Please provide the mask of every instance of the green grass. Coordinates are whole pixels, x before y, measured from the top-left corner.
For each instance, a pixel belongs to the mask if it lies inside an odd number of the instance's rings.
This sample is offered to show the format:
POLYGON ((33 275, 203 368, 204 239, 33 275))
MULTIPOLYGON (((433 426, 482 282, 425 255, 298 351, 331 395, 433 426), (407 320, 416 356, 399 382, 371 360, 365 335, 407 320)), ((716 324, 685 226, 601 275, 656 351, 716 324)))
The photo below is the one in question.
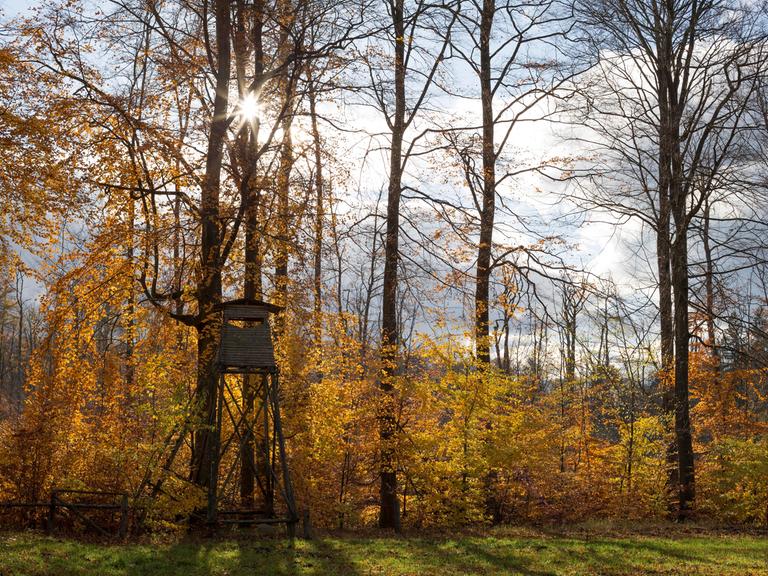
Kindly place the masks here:
POLYGON ((665 535, 631 534, 602 529, 572 530, 558 534, 529 530, 491 530, 484 534, 437 537, 412 535, 408 537, 325 537, 312 541, 297 540, 293 546, 285 540, 257 539, 186 540, 118 545, 110 545, 47 537, 32 533, 0 533, 0 576, 128 576, 201 576, 324 575, 341 576, 507 574, 539 576, 660 574, 673 575, 768 575, 768 538, 762 536, 687 532, 667 538, 670 529, 655 530, 665 535))

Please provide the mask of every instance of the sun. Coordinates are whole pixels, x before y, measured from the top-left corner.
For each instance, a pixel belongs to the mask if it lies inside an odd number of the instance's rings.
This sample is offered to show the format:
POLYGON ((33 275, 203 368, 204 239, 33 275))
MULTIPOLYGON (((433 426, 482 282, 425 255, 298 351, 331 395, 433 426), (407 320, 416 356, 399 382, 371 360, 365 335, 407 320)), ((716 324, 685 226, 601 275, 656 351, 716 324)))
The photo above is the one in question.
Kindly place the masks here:
POLYGON ((260 109, 258 101, 256 97, 253 93, 249 93, 243 98, 241 100, 239 104, 239 112, 245 121, 252 122, 258 118, 260 109))

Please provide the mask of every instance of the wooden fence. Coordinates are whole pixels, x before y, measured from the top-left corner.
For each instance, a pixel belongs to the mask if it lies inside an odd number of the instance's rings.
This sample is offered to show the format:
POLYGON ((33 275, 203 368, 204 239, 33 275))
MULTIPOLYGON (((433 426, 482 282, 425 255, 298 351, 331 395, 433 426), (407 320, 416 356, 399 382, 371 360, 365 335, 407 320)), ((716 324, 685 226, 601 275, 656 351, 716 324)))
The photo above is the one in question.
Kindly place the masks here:
POLYGON ((46 528, 49 533, 54 533, 66 515, 69 519, 77 519, 89 528, 103 536, 110 537, 117 535, 121 540, 127 536, 129 516, 128 495, 122 492, 108 492, 83 490, 53 489, 48 502, 14 502, 0 503, 0 509, 10 510, 15 509, 33 509, 40 508, 47 509, 46 528), (101 512, 97 519, 87 512, 101 512), (105 523, 104 513, 109 513, 110 521, 105 523), (114 515, 119 512, 119 517, 115 526, 114 515))

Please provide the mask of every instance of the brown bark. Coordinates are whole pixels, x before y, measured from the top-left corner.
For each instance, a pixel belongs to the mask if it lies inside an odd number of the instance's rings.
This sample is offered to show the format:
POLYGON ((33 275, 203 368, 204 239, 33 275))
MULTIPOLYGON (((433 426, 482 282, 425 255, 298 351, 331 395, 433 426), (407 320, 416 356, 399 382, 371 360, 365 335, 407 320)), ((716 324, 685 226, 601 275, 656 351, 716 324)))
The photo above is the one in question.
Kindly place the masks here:
MULTIPOLYGON (((282 138, 280 158, 276 184, 277 204, 275 262, 275 295, 274 300, 277 305, 285 307, 288 301, 289 281, 288 273, 289 257, 289 248, 291 235, 290 180, 294 159, 292 138, 291 134, 294 91, 294 80, 290 79, 287 84, 284 109, 287 114, 282 122, 282 138)), ((279 340, 283 334, 285 311, 276 316, 274 324, 275 337, 279 340)))
POLYGON ((217 385, 216 357, 219 343, 220 321, 218 306, 221 301, 221 273, 220 250, 221 236, 219 214, 219 195, 224 143, 227 130, 227 113, 230 72, 230 42, 231 26, 228 0, 215 0, 216 58, 218 69, 216 75, 216 89, 201 197, 201 250, 200 273, 197 289, 197 297, 199 320, 197 327, 198 333, 198 360, 195 396, 200 422, 195 434, 191 464, 191 480, 199 486, 208 487, 215 479, 211 479, 211 443, 214 439, 210 428, 215 418, 215 400, 217 385))
MULTIPOLYGON (((669 117, 669 108, 667 92, 667 75, 660 70, 657 75, 659 104, 659 134, 658 210, 656 228, 660 331, 661 371, 659 381, 662 393, 662 413, 669 418, 670 426, 674 419, 674 386, 673 382, 674 364, 674 332, 671 269, 671 250, 670 227, 671 222, 669 198, 669 152, 666 145, 661 145, 669 139, 666 134, 669 117)), ((674 435, 667 447, 667 491, 671 494, 676 491, 678 483, 677 449, 674 435)), ((672 500, 668 506, 672 511, 672 500)))
POLYGON ((475 326, 476 352, 478 361, 484 364, 490 364, 489 319, 489 295, 495 209, 496 179, 496 156, 494 140, 494 120, 493 105, 491 48, 490 44, 495 8, 495 0, 483 0, 481 16, 479 49, 480 57, 480 75, 482 118, 482 159, 483 169, 482 210, 480 214, 480 228, 477 258, 475 301, 475 326))
POLYGON ((688 289, 687 230, 680 229, 673 245, 672 264, 672 274, 674 290, 675 320, 675 434, 678 456, 678 518, 685 519, 690 513, 695 496, 694 477, 694 459, 689 409, 689 334, 688 289))
POLYGON ((380 506, 379 527, 400 530, 400 520, 394 440, 396 432, 395 395, 393 380, 397 373, 399 338, 397 318, 397 298, 399 251, 399 216, 402 181, 402 160, 406 110, 405 79, 405 33, 403 0, 396 0, 391 8, 395 38, 395 63, 394 74, 395 108, 392 124, 386 230, 385 237, 385 260, 383 284, 381 350, 382 360, 382 376, 378 382, 382 395, 379 412, 380 460, 380 506))
POLYGON ((714 276, 715 272, 710 233, 711 205, 708 199, 704 201, 703 214, 703 225, 702 236, 705 261, 705 308, 707 336, 707 343, 710 348, 711 353, 715 361, 715 369, 719 372, 719 352, 716 341, 715 318, 715 297, 714 276))
MULTIPOLYGON (((281 90, 285 95, 282 109, 284 114, 281 125, 282 131, 282 141, 280 151, 280 160, 276 182, 277 205, 275 263, 275 303, 280 306, 286 306, 288 301, 289 281, 288 275, 289 255, 289 247, 291 235, 290 178, 294 161, 292 135, 292 128, 294 107, 296 74, 294 69, 282 83, 281 90)), ((278 50, 282 60, 287 60, 287 56, 292 48, 290 35, 283 31, 278 50)), ((278 8, 281 12, 281 17, 290 20, 296 17, 289 2, 280 2, 278 8)), ((274 328, 276 339, 280 339, 283 333, 285 311, 275 317, 274 328)))
POLYGON ((24 391, 24 373, 23 350, 23 337, 24 331, 23 327, 25 315, 24 314, 23 291, 23 272, 19 271, 17 274, 16 297, 18 309, 18 317, 16 375, 14 396, 16 407, 16 411, 20 413, 23 405, 24 391))
POLYGON ((316 346, 322 341, 322 321, 321 317, 322 305, 322 256, 324 215, 324 188, 322 154, 322 143, 319 130, 316 109, 316 87, 310 71, 309 76, 309 103, 315 167, 314 176, 314 182, 316 201, 316 208, 314 230, 313 263, 314 329, 314 335, 316 346))
MULTIPOLYGON (((243 295, 245 299, 254 300, 263 298, 260 222, 261 189, 257 172, 259 119, 250 119, 241 135, 241 154, 244 163, 243 172, 244 181, 242 187, 244 194, 242 201, 246 203, 244 214, 245 242, 245 271, 243 285, 243 295)), ((239 92, 241 98, 248 96, 249 90, 246 75, 248 48, 246 38, 248 28, 247 15, 251 16, 251 37, 253 53, 254 84, 261 84, 264 69, 262 44, 263 8, 260 2, 255 3, 253 11, 246 10, 245 2, 239 2, 236 15, 235 52, 239 92)), ((258 375, 243 375, 242 406, 243 414, 247 415, 249 422, 243 426, 241 448, 240 500, 245 508, 253 508, 256 470, 255 441, 253 431, 257 423, 251 420, 254 413, 257 391, 260 383, 258 375)))
MULTIPOLYGON (((670 202, 675 228, 675 238, 672 244, 671 260, 672 266, 672 282, 674 297, 675 375, 674 397, 675 403, 675 439, 677 444, 678 462, 678 518, 682 520, 689 517, 695 496, 694 479, 694 459, 689 409, 689 290, 687 242, 688 225, 687 197, 683 184, 683 163, 680 149, 679 124, 675 124, 670 132, 671 138, 671 159, 670 202)), ((679 122, 682 108, 678 106, 672 116, 679 122)))

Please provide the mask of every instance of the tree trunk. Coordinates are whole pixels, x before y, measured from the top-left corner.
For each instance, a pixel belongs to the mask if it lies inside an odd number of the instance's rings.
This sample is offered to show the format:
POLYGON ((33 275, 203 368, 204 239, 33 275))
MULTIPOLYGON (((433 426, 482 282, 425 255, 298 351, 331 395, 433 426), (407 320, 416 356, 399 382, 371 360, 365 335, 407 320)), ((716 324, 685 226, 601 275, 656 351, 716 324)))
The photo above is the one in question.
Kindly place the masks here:
POLYGON ((316 111, 316 86, 309 72, 309 102, 315 166, 314 181, 316 200, 316 207, 314 233, 313 257, 314 263, 313 277, 314 315, 314 333, 315 345, 319 346, 322 340, 322 321, 321 317, 322 307, 322 257, 324 214, 324 189, 323 170, 321 149, 322 145, 316 111))
POLYGON ((209 487, 216 479, 211 477, 211 443, 213 439, 211 427, 215 419, 215 403, 218 375, 216 367, 221 322, 218 307, 221 301, 221 282, 219 201, 220 183, 224 143, 227 131, 227 113, 230 72, 230 41, 231 26, 228 0, 215 0, 217 74, 214 108, 207 150, 205 173, 202 186, 201 207, 201 254, 200 277, 197 288, 198 314, 198 361, 195 397, 200 422, 195 434, 191 465, 191 480, 201 487, 209 487))
POLYGON ((21 413, 23 404, 24 384, 23 341, 24 304, 23 301, 23 273, 17 271, 17 276, 16 295, 19 314, 18 318, 16 379, 15 383, 14 398, 17 413, 21 413))
MULTIPOLYGON (((290 208, 290 177, 293 165, 293 148, 291 136, 294 82, 290 79, 286 89, 286 116, 282 122, 283 133, 282 138, 280 163, 277 178, 277 218, 275 266, 275 303, 280 306, 286 306, 288 299, 288 288, 289 240, 291 235, 290 226, 291 217, 290 208)), ((278 339, 283 335, 284 319, 285 310, 277 315, 275 323, 275 334, 278 339)))
MULTIPOLYGON (((687 242, 688 227, 687 196, 682 180, 683 164, 680 149, 678 124, 670 129, 671 141, 671 154, 670 203, 675 226, 675 238, 672 244, 672 281, 674 297, 675 373, 675 439, 677 444, 678 462, 678 519, 684 520, 690 515, 695 496, 694 483, 694 459, 689 409, 689 290, 687 242)), ((672 116, 679 122, 680 113, 676 113, 672 116)))
POLYGON ((705 297, 707 337, 707 343, 715 363, 715 369, 718 374, 720 369, 719 356, 719 352, 716 341, 715 318, 714 306, 715 300, 714 277, 715 272, 710 233, 711 205, 708 198, 704 200, 703 213, 703 224, 702 237, 705 260, 705 297))
POLYGON ((397 317, 398 264, 399 260, 399 217, 402 176, 402 154, 406 108, 405 81, 405 33, 403 0, 395 0, 392 13, 395 37, 395 109, 392 125, 389 181, 387 203, 387 216, 385 242, 385 259, 383 285, 381 351, 382 361, 382 375, 379 381, 382 398, 379 404, 380 466, 380 506, 379 527, 400 530, 400 520, 394 440, 396 435, 396 401, 393 380, 397 373, 399 339, 397 317))
MULTIPOLYGON (((669 77, 670 53, 671 47, 669 43, 659 42, 659 66, 657 72, 659 107, 659 125, 658 130, 659 148, 658 198, 657 243, 657 259, 659 290, 660 342, 661 356, 660 386, 662 390, 662 412, 668 420, 671 427, 675 411, 673 373, 674 375, 674 333, 671 268, 671 250, 670 227, 671 222, 670 203, 670 165, 671 145, 670 138, 669 77)), ((677 447, 676 438, 674 434, 667 448, 667 491, 670 496, 676 491, 679 483, 677 447)), ((668 502, 668 508, 671 513, 674 507, 671 498, 668 502)), ((660 22, 658 35, 662 36, 660 22)))
MULTIPOLYGON (((258 154, 259 117, 249 120, 242 136, 242 155, 244 159, 243 175, 246 180, 243 184, 244 197, 241 201, 246 202, 244 213, 245 235, 245 271, 243 285, 243 297, 248 300, 263 299, 261 242, 260 227, 261 186, 257 172, 258 154)), ((248 49, 246 41, 246 18, 252 17, 253 68, 254 72, 253 83, 259 85, 262 81, 264 68, 263 59, 263 8, 260 2, 256 2, 252 10, 248 10, 245 1, 238 2, 235 41, 235 53, 240 98, 251 97, 246 76, 248 49)), ((243 425, 241 447, 240 500, 244 508, 253 508, 256 470, 255 444, 254 431, 257 425, 254 414, 257 391, 260 383, 260 376, 249 374, 242 377, 242 410, 250 421, 243 425)))
POLYGON ((491 82, 492 67, 490 42, 495 10, 495 0, 483 0, 480 34, 480 74, 482 117, 482 155, 483 169, 482 210, 480 214, 480 228, 477 258, 475 302, 475 328, 476 352, 478 361, 486 365, 490 363, 489 322, 489 298, 495 205, 496 159, 494 134, 493 96, 491 82))
POLYGON ((677 234, 673 247, 672 262, 672 273, 674 289, 675 321, 675 432, 678 456, 678 479, 679 485, 678 518, 684 520, 689 516, 694 500, 694 460, 689 409, 689 392, 688 388, 689 368, 688 280, 687 243, 687 231, 678 227, 677 234))

